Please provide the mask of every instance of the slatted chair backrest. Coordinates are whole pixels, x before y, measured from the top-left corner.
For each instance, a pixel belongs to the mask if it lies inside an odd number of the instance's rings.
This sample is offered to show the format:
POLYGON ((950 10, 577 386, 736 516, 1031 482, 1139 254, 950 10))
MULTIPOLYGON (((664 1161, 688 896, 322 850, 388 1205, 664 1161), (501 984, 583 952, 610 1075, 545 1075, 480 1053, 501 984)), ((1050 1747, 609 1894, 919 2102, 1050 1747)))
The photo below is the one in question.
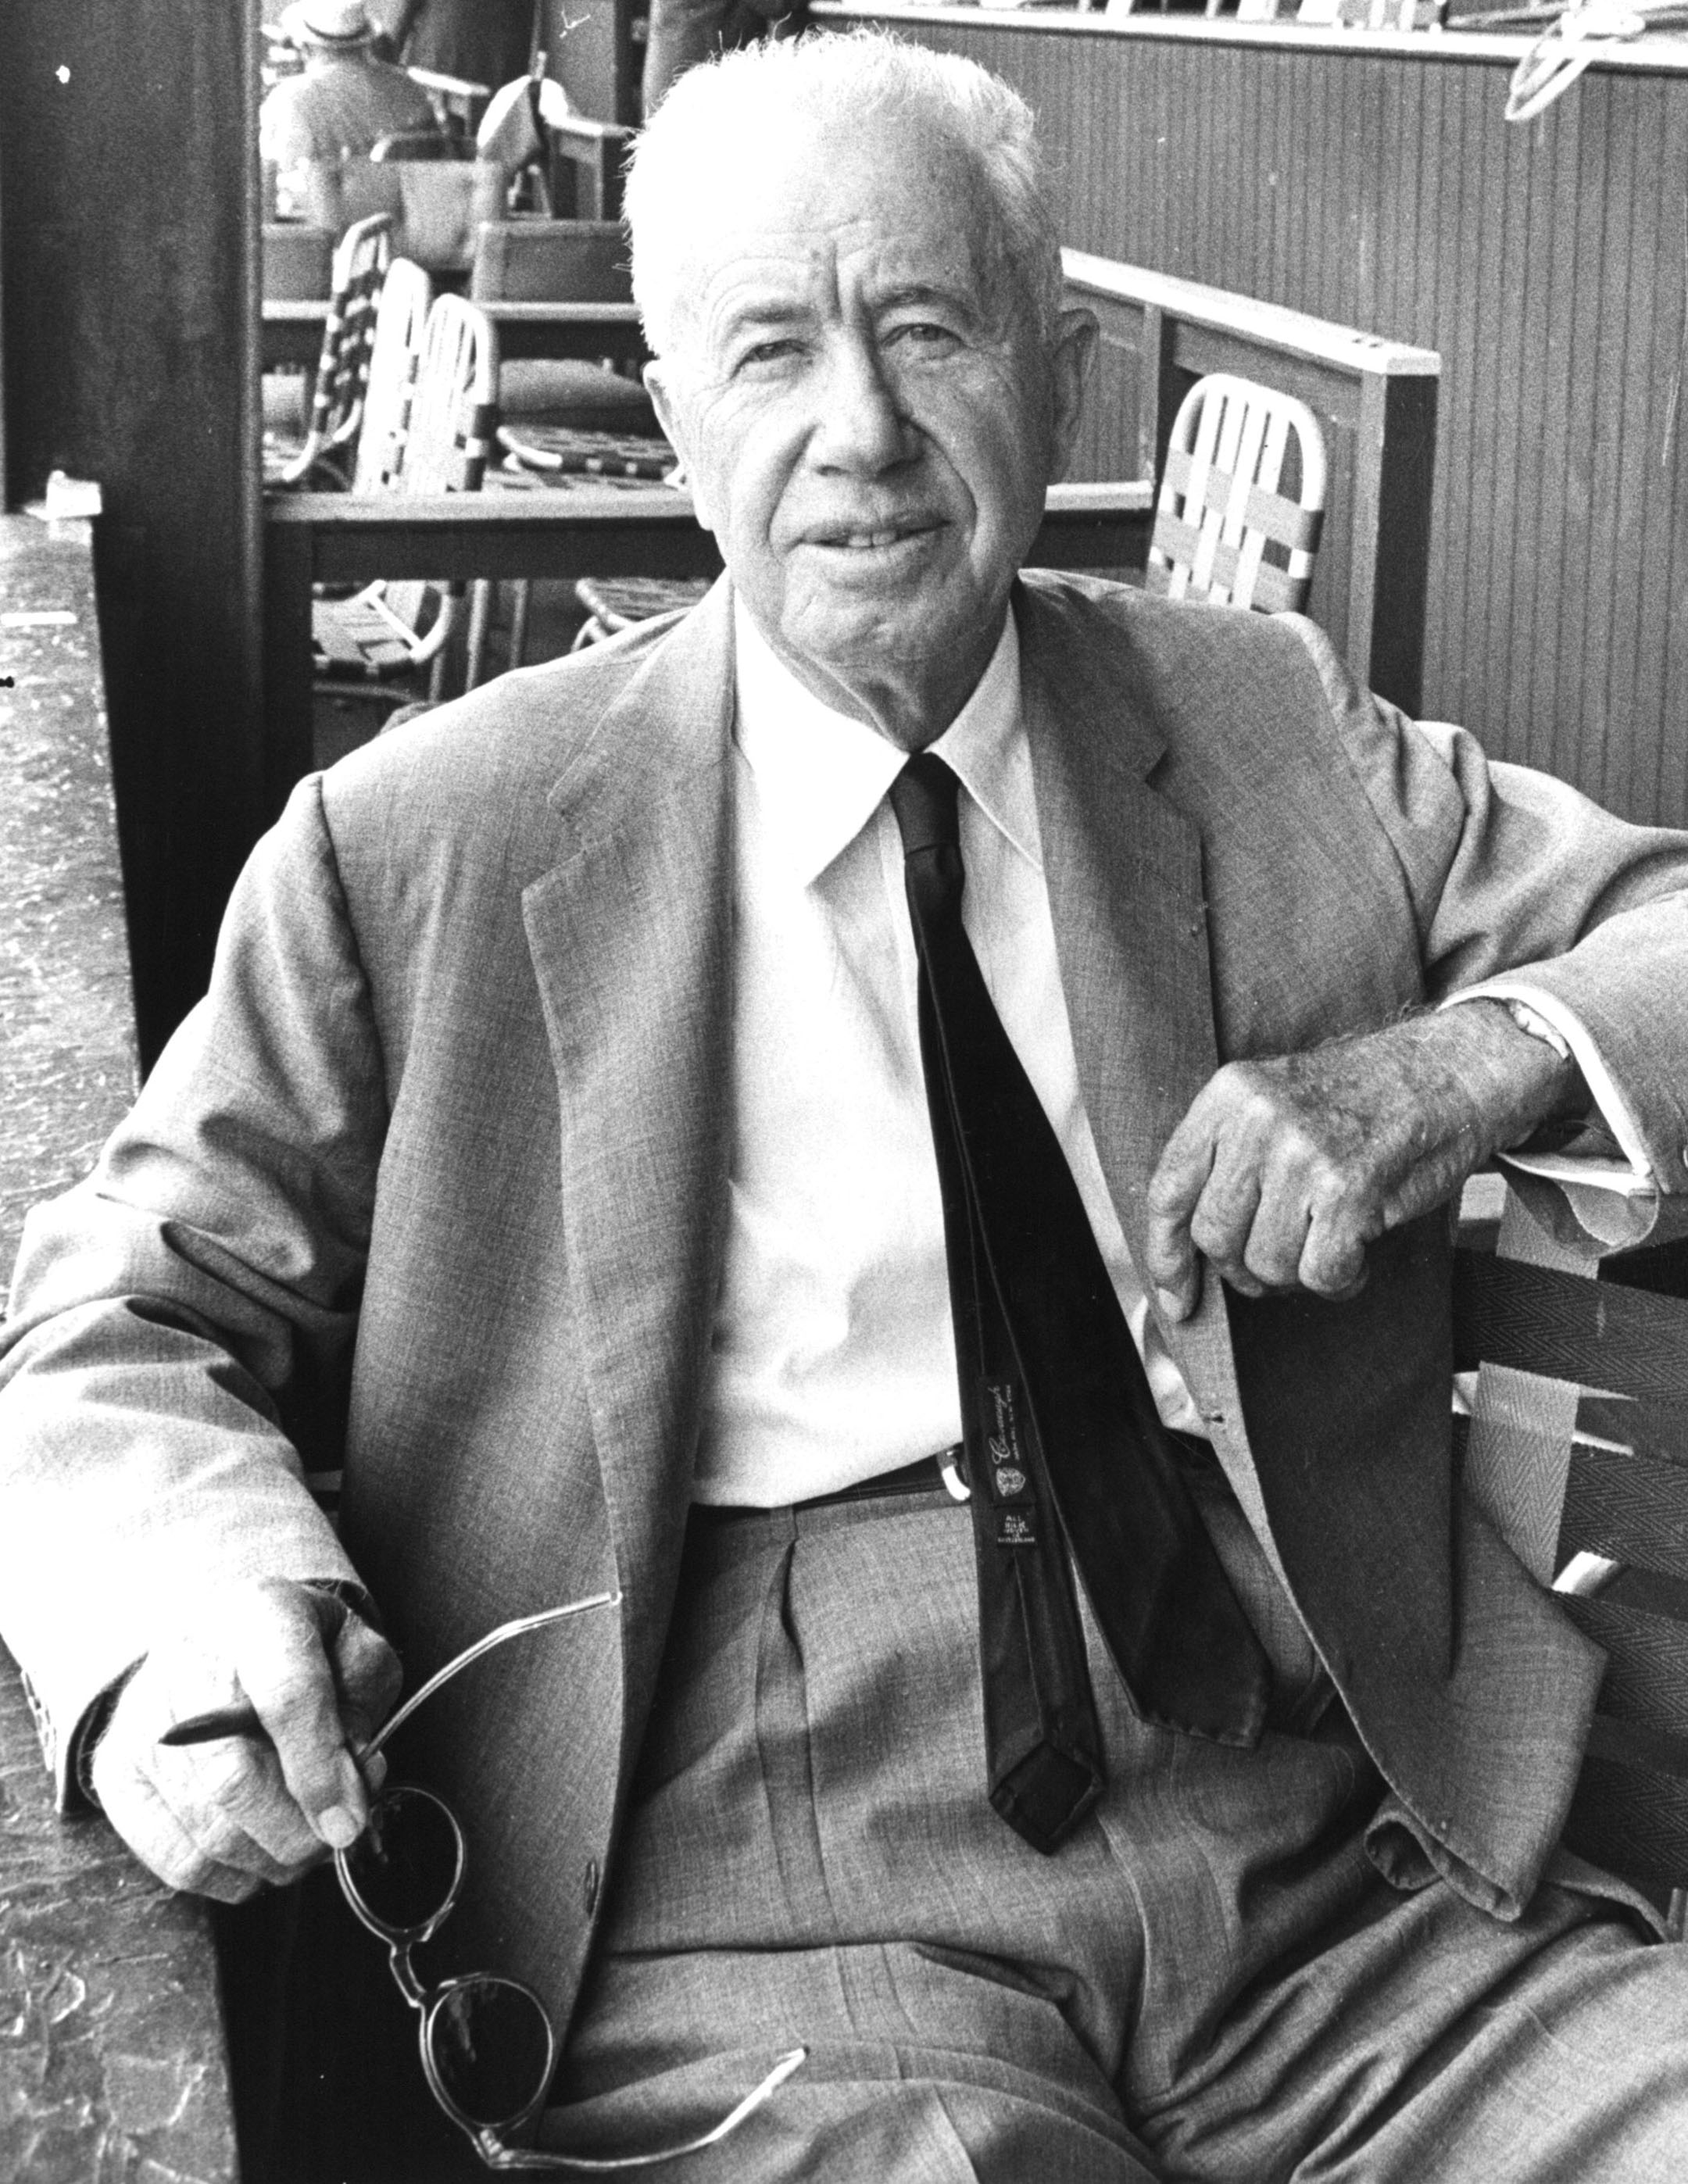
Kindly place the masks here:
POLYGON ((470 294, 476 300, 616 303, 632 301, 632 281, 626 234, 618 220, 523 220, 483 223, 480 228, 471 276, 470 294))
POLYGON ((1271 612, 1301 609, 1306 603, 1322 526, 1328 473, 1323 435, 1312 411, 1301 400, 1231 373, 1207 374, 1189 390, 1175 417, 1162 478, 1145 577, 1147 588, 1167 596, 1271 612), (1300 494, 1293 499, 1279 490, 1292 444, 1296 451, 1300 494))
POLYGON ((390 218, 379 214, 348 228, 335 252, 332 282, 318 365, 309 431, 302 448, 271 482, 289 486, 305 482, 326 459, 355 441, 360 428, 375 326, 376 304, 390 259, 390 218))
POLYGON ((398 476, 398 489, 409 495, 428 495, 477 490, 482 483, 496 423, 497 347, 496 332, 483 311, 460 297, 447 292, 435 298, 429 311, 404 458, 398 476))
POLYGON ((358 494, 390 490, 402 469, 432 297, 432 285, 425 271, 409 259, 394 259, 387 269, 377 305, 352 490, 358 494))
POLYGON ((1472 1414, 1461 1433, 1464 1485, 1568 1616, 1609 1655, 1592 1734, 1565 1836, 1568 1847, 1627 1877, 1669 1909, 1680 1933, 1688 1874, 1688 1304, 1680 1295, 1688 1270, 1680 1245, 1595 1262, 1553 1247, 1514 1200, 1509 1205, 1496 1251, 1462 1248, 1455 1254, 1455 1361, 1472 1414))
MULTIPOLYGON (((411 496, 479 491, 484 477, 497 418, 498 353, 495 331, 482 310, 449 292, 436 298, 429 311, 403 457, 394 483, 398 493, 411 496)), ((443 660, 443 644, 457 621, 465 587, 458 582, 447 587, 438 611, 411 648, 412 664, 443 660)), ((431 585, 421 581, 391 582, 382 590, 385 616, 415 632, 423 628, 431 585)))

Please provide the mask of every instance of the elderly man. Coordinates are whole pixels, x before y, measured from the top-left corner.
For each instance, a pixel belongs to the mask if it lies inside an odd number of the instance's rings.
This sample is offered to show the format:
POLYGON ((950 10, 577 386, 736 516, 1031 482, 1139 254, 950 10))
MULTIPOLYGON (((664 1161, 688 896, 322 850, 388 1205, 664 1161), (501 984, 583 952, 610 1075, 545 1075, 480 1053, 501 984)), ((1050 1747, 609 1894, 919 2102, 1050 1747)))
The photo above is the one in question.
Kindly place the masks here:
POLYGON ((1447 1417, 1446 1202, 1491 1152, 1597 1104, 1667 1217, 1688 1182, 1688 842, 1632 827, 1356 690, 1317 631, 1020 570, 1072 438, 1093 325, 1067 310, 1026 109, 972 65, 864 37, 761 48, 685 77, 642 141, 628 198, 653 387, 729 574, 694 615, 480 693, 304 783, 236 891, 213 983, 90 1180, 31 1223, 6 1360, 0 1616, 37 1692, 53 1757, 168 1881, 233 1897, 356 1836, 367 1796, 355 1752, 393 1691, 377 1613, 414 1682, 507 1618, 596 1593, 620 1598, 484 1658, 419 1713, 406 1758, 462 1821, 471 1869, 438 1950, 532 1981, 567 2042, 539 2141, 576 2155, 658 2154, 697 2136, 796 2047, 805 2064, 685 2174, 743 2179, 1662 2180, 1679 2175, 1688 2120, 1688 1974, 1623 1888, 1556 1847, 1600 1665, 1452 1489, 1447 1417), (301 1462, 344 1470, 337 1539, 304 1490, 301 1462))

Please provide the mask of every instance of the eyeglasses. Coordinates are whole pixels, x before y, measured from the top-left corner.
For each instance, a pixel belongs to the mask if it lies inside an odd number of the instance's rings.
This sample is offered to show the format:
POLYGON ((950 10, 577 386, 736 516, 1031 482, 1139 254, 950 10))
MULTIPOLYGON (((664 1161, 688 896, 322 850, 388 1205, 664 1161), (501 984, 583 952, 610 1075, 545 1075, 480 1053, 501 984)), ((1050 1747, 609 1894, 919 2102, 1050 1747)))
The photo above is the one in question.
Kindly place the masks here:
MULTIPOLYGON (((363 1925, 387 1944, 393 1977, 405 2000, 418 2013, 421 2059, 428 2086, 443 2111, 469 2137, 482 2161, 491 2170, 610 2174, 671 2162, 721 2142, 766 2100, 805 2060, 801 2047, 782 2055, 766 2077, 712 2128, 685 2142, 645 2153, 594 2158, 513 2147, 501 2136, 528 2124, 542 2106, 554 2072, 558 2047, 546 2009, 532 1989, 490 1972, 456 1977, 431 1989, 416 1975, 410 1953, 439 1930, 458 1901, 467 1862, 463 1833, 452 1811, 435 1793, 415 1786, 386 1786, 373 1798, 367 1829, 348 1849, 335 1852, 336 1870, 348 1905, 363 1925)), ((509 1641, 583 1612, 619 1603, 620 1593, 597 1595, 502 1624, 449 1662, 398 1709, 363 1750, 371 1758, 428 1697, 471 1663, 509 1641)))

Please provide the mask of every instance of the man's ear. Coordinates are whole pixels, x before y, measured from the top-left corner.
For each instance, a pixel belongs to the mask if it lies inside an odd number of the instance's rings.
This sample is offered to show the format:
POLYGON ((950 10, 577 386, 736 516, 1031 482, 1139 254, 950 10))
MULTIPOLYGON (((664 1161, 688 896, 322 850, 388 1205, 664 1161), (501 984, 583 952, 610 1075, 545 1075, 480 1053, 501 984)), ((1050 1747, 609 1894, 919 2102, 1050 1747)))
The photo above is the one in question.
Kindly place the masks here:
POLYGON ((658 359, 643 366, 643 379, 663 430, 679 459, 683 482, 691 490, 699 521, 705 529, 715 530, 704 503, 682 418, 682 406, 677 398, 672 380, 672 367, 666 360, 658 359))
POLYGON ((1093 368, 1099 340, 1099 323, 1093 310, 1077 306, 1061 312, 1050 358, 1054 404, 1052 480, 1064 476, 1077 438, 1084 391, 1093 368))

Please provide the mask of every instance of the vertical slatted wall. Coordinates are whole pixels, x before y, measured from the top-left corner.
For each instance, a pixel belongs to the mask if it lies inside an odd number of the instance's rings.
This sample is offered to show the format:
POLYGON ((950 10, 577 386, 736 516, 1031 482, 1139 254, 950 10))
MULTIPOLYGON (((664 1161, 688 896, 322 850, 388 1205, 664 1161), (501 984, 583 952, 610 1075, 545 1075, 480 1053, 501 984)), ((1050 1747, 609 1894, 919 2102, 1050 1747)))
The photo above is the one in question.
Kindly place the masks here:
POLYGON ((1059 164, 1063 239, 1078 248, 1223 286, 1441 352, 1443 366, 1426 648, 1425 711, 1465 722, 1498 754, 1551 768, 1633 817, 1688 823, 1688 390, 1679 387, 1688 330, 1688 77, 1594 71, 1538 121, 1519 129, 1501 121, 1507 70, 1500 63, 1242 47, 950 22, 922 24, 913 35, 976 56, 1016 82, 1037 107, 1059 164))

